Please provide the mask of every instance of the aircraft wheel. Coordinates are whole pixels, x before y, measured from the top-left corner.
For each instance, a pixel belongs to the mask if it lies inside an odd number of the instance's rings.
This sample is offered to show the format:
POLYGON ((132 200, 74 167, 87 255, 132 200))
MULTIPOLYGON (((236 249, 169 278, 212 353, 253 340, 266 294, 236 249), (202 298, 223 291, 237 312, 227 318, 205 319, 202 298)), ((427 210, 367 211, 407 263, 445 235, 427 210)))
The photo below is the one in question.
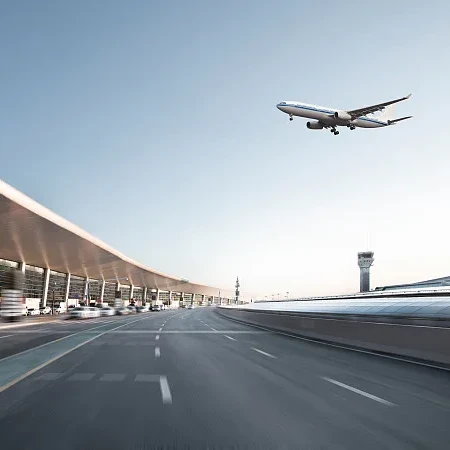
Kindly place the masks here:
POLYGON ((337 135, 339 134, 339 131, 335 131, 334 134, 337 135))

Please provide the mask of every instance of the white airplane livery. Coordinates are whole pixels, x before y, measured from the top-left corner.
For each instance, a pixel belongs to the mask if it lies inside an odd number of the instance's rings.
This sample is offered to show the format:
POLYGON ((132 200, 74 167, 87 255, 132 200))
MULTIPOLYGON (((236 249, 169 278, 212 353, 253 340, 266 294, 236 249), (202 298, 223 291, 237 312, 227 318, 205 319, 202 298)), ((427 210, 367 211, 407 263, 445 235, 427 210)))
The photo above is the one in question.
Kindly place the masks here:
POLYGON ((321 129, 329 129, 335 135, 339 134, 336 128, 343 125, 353 131, 356 127, 365 128, 378 128, 393 125, 401 121, 411 118, 412 116, 403 117, 396 119, 388 119, 386 107, 410 98, 411 94, 408 96, 375 105, 353 110, 343 110, 291 101, 282 102, 277 104, 277 108, 281 111, 289 115, 289 120, 292 121, 294 116, 312 119, 315 120, 306 122, 307 128, 316 130, 321 129), (382 115, 376 117, 372 115, 379 111, 383 111, 382 115))

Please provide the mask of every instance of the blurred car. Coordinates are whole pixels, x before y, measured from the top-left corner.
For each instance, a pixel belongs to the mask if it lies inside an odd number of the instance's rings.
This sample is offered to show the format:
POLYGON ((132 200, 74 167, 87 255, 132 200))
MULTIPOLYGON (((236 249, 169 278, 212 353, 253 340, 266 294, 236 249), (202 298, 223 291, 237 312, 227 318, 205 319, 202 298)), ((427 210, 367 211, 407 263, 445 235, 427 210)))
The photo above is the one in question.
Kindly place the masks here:
POLYGON ((100 311, 98 308, 85 306, 81 306, 79 307, 73 308, 69 313, 71 318, 85 319, 89 318, 93 318, 100 317, 100 311))
POLYGON ((193 304, 189 304, 188 307, 188 309, 194 309, 194 305, 193 304))
POLYGON ((143 312, 147 312, 148 310, 149 309, 145 306, 138 306, 136 309, 137 312, 139 313, 143 312))
POLYGON ((100 310, 101 317, 102 316, 111 316, 115 315, 115 311, 112 307, 108 306, 106 307, 102 307, 100 310))
POLYGON ((52 309, 48 306, 44 307, 43 307, 39 309, 39 311, 41 315, 52 314, 52 309))
POLYGON ((135 314, 137 312, 135 307, 131 305, 129 305, 126 307, 130 312, 131 314, 135 314))
POLYGON ((36 315, 40 315, 40 313, 39 309, 32 308, 28 308, 28 310, 27 315, 32 316, 36 315))
POLYGON ((161 311, 161 305, 153 305, 151 309, 153 311, 161 311))
POLYGON ((128 308, 122 307, 117 309, 116 310, 116 314, 119 315, 127 315, 131 313, 131 312, 128 308))

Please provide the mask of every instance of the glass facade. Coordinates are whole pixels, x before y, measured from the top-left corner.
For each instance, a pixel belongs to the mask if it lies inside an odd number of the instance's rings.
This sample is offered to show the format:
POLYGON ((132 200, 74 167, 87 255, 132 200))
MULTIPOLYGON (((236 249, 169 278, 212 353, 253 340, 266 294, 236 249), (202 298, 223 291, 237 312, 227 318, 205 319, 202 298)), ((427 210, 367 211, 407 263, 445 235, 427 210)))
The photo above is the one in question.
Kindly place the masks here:
POLYGON ((37 298, 41 299, 43 297, 44 279, 44 269, 37 267, 26 265, 25 270, 24 296, 24 297, 29 298, 37 298))
POLYGON ((88 293, 90 301, 90 302, 94 302, 96 303, 100 302, 100 298, 102 282, 98 280, 93 279, 89 279, 88 289, 88 293))
POLYGON ((134 287, 133 293, 133 297, 136 302, 141 302, 142 300, 143 291, 142 288, 138 287, 134 287))
POLYGON ((61 273, 52 271, 50 271, 49 284, 48 288, 47 301, 47 305, 51 306, 54 298, 55 305, 60 303, 60 302, 65 300, 65 294, 67 278, 66 274, 61 273))
POLYGON ((130 299, 130 286, 126 285, 122 285, 121 284, 120 289, 122 293, 122 300, 125 301, 129 301, 130 299))
POLYGON ((3 288, 7 280, 7 274, 10 270, 19 268, 19 263, 6 260, 2 259, 0 259, 0 293, 3 288))
POLYGON ((79 301, 83 301, 84 299, 84 293, 85 279, 77 276, 71 275, 70 281, 69 292, 69 298, 72 299, 78 299, 79 301))
POLYGON ((110 283, 106 282, 105 284, 104 295, 103 301, 108 303, 108 304, 113 306, 114 305, 114 301, 116 288, 116 284, 114 283, 110 283))

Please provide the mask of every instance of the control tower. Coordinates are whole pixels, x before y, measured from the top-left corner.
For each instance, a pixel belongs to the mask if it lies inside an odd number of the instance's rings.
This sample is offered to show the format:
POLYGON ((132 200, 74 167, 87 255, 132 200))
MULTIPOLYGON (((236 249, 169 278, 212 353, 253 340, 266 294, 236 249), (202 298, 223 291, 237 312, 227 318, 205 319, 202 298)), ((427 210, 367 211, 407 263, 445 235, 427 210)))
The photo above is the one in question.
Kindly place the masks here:
POLYGON ((374 253, 369 251, 364 252, 358 252, 358 265, 360 268, 360 292, 368 292, 370 289, 370 267, 372 266, 374 259, 374 253))

